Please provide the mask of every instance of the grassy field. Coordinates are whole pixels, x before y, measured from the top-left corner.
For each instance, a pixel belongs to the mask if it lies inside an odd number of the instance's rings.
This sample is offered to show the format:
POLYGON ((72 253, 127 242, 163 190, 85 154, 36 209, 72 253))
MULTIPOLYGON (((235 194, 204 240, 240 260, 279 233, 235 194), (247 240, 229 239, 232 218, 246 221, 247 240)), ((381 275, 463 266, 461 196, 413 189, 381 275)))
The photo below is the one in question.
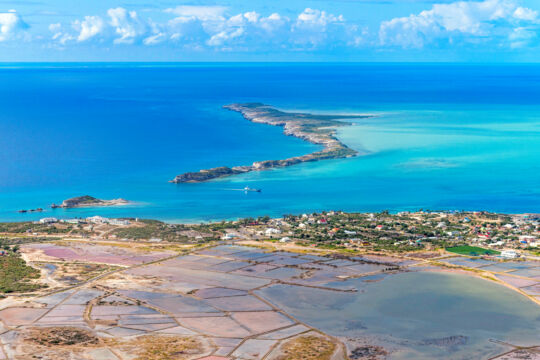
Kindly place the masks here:
POLYGON ((462 255, 474 256, 485 255, 497 255, 501 253, 498 251, 487 249, 482 248, 473 246, 464 245, 462 246, 453 247, 449 248, 446 248, 447 251, 462 255))

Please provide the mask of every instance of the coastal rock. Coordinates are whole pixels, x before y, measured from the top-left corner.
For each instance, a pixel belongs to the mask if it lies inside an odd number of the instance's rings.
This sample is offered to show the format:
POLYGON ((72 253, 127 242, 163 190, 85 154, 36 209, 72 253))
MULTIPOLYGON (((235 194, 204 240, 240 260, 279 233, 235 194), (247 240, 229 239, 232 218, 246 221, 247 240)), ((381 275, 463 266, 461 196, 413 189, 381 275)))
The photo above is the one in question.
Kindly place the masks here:
POLYGON ((108 206, 119 205, 123 205, 128 203, 128 201, 124 199, 103 200, 87 195, 72 198, 64 200, 61 205, 52 204, 51 208, 66 208, 89 207, 108 206))
POLYGON ((222 177, 241 173, 246 172, 238 168, 230 168, 225 166, 223 167, 218 167, 210 169, 205 170, 201 170, 198 172, 190 172, 179 175, 174 178, 171 182, 175 183, 198 182, 208 181, 209 180, 222 177))
POLYGON ((246 104, 235 104, 224 106, 224 108, 241 113, 249 121, 283 127, 285 135, 297 137, 314 144, 323 146, 322 150, 309 154, 286 159, 257 161, 248 166, 238 166, 231 168, 225 166, 194 172, 188 172, 177 176, 169 182, 176 183, 187 183, 202 182, 233 175, 254 171, 258 171, 289 166, 305 162, 357 156, 358 152, 348 147, 335 137, 335 128, 351 124, 342 120, 356 118, 354 119, 369 117, 364 115, 360 116, 352 115, 316 115, 304 113, 287 113, 261 103, 248 103, 246 104))

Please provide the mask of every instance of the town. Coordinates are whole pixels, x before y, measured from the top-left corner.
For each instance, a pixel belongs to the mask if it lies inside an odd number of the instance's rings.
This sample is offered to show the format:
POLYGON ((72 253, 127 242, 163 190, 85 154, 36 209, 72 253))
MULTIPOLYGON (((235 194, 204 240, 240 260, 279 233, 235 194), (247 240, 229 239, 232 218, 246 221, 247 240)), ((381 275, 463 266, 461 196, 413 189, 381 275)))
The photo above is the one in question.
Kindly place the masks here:
POLYGON ((540 229, 539 224, 540 214, 507 215, 484 212, 433 212, 429 211, 389 213, 385 211, 378 213, 350 213, 329 211, 317 214, 287 215, 280 219, 269 220, 265 218, 242 220, 242 233, 259 240, 268 239, 277 239, 281 242, 294 242, 301 245, 335 249, 365 250, 395 252, 405 252, 422 250, 426 251, 463 246, 469 246, 471 250, 470 255, 480 255, 498 253, 500 249, 503 257, 516 258, 521 250, 525 255, 538 253, 540 229), (485 252, 483 248, 493 249, 485 252), (474 247, 480 247, 475 253, 474 247))
POLYGON ((394 214, 384 211, 377 213, 346 213, 339 210, 318 213, 295 215, 285 215, 281 218, 273 219, 267 216, 229 221, 195 224, 169 224, 154 220, 132 219, 113 219, 97 216, 80 219, 60 219, 48 217, 35 222, 7 223, 0 224, 0 233, 14 233, 20 236, 78 236, 89 238, 125 241, 140 240, 156 242, 199 243, 222 240, 227 241, 266 241, 295 244, 301 246, 333 250, 394 253, 425 252, 456 248, 464 255, 499 255, 506 258, 540 255, 540 214, 526 214, 512 215, 483 212, 433 211, 401 212, 394 214))

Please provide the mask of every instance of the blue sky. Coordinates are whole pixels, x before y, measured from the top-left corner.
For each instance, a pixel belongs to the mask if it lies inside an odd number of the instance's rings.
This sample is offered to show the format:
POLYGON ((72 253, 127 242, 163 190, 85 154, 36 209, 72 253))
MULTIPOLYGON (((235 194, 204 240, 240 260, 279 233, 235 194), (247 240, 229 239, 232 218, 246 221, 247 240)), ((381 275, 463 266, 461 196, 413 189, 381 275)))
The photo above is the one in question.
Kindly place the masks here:
POLYGON ((296 0, 244 1, 234 0, 196 1, 102 0, 84 1, 62 0, 0 0, 0 62, 27 61, 346 61, 536 62, 540 61, 540 0, 483 0, 479 1, 419 0, 296 0))

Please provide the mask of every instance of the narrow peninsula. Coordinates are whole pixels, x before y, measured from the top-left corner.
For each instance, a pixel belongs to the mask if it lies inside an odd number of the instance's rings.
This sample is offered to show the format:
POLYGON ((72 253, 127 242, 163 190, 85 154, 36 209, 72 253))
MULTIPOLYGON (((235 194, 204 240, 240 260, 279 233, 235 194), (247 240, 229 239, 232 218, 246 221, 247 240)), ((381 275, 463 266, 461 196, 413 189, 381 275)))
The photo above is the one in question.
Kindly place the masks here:
POLYGON ((323 149, 309 154, 280 160, 268 160, 255 162, 251 165, 229 167, 225 166, 201 170, 197 172, 189 172, 178 175, 169 182, 176 183, 189 183, 202 182, 238 174, 289 166, 301 163, 329 159, 346 158, 358 155, 357 151, 348 147, 335 137, 337 127, 352 125, 345 120, 371 117, 367 115, 317 115, 306 113, 295 113, 282 111, 261 103, 246 103, 244 104, 233 104, 224 106, 224 108, 241 113, 248 121, 283 127, 286 135, 300 138, 314 144, 323 146, 323 149))

